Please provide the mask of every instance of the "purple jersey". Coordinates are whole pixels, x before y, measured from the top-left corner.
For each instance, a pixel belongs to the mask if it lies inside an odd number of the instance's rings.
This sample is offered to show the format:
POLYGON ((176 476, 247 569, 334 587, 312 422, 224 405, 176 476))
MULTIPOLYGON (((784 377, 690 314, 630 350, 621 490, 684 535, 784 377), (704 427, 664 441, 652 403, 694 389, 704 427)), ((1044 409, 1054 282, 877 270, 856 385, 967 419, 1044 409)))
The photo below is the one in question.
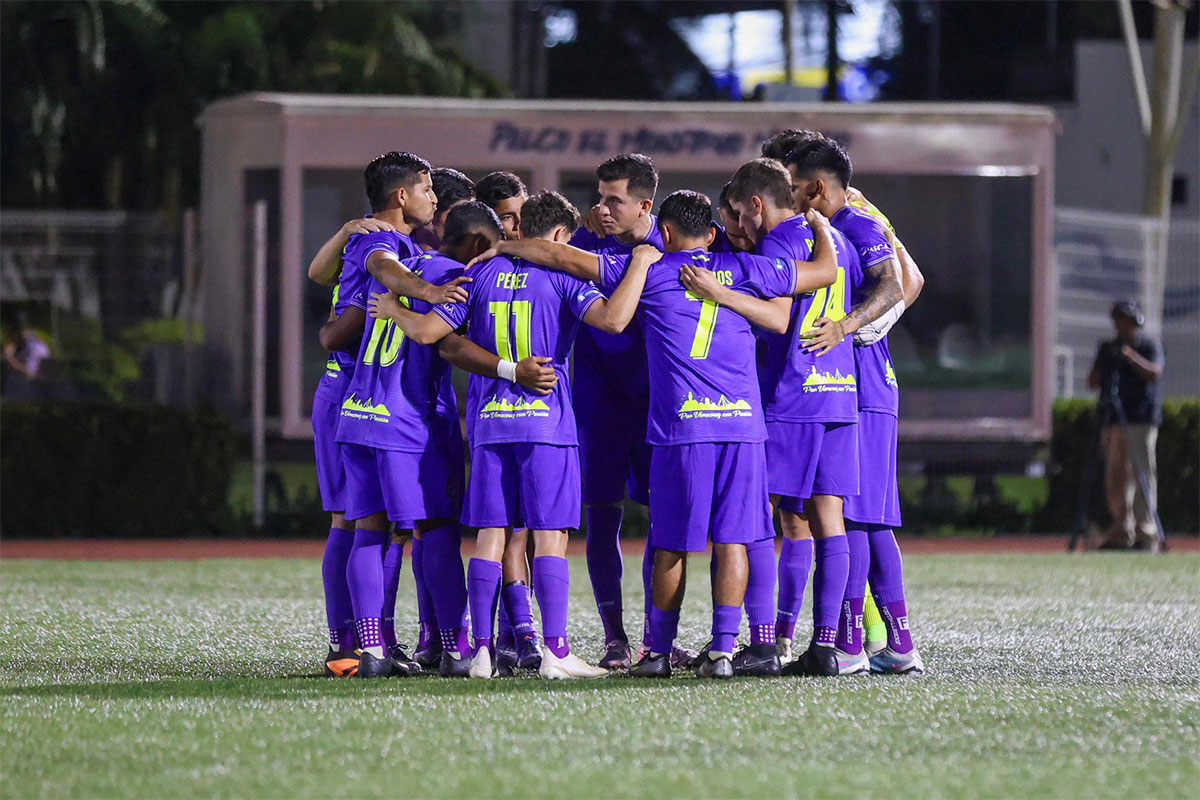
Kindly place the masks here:
MULTIPOLYGON (((862 280, 857 254, 836 228, 832 233, 837 253, 837 277, 832 285, 797 297, 793 303, 788 329, 785 334, 764 333, 766 349, 759 373, 766 419, 773 421, 802 422, 854 422, 857 418, 856 378, 852 339, 848 336, 824 356, 803 353, 800 334, 813 328, 813 321, 823 316, 836 321, 846 316, 850 309, 847 285, 862 280)), ((811 260, 814 234, 803 216, 796 215, 779 224, 758 243, 757 252, 763 256, 801 261, 811 260)))
MULTIPOLYGON (((408 339, 392 319, 369 320, 361 342, 353 376, 341 408, 337 437, 338 442, 363 445, 378 449, 422 453, 429 447, 432 433, 445 429, 447 421, 456 420, 457 406, 451 379, 451 366, 438 355, 436 345, 420 345, 408 339)), ((430 283, 440 285, 462 274, 463 265, 438 253, 426 253, 404 260, 404 265, 430 283)), ((401 302, 420 314, 429 311, 431 306, 423 301, 405 298, 401 302)), ((380 293, 387 291, 382 283, 370 277, 367 292, 380 293)))
MULTIPOLYGON (((636 319, 621 334, 611 334, 586 326, 579 331, 575 352, 576 359, 604 378, 611 387, 623 387, 626 394, 632 399, 643 398, 648 394, 647 362, 642 333, 636 319)), ((572 246, 602 255, 630 256, 636 244, 626 244, 613 235, 599 237, 583 228, 579 228, 569 242, 572 246)), ((644 242, 661 250, 665 249, 655 216, 650 215, 651 229, 644 242)))
MULTIPOLYGON (((722 284, 759 297, 786 296, 792 292, 795 271, 791 262, 744 254, 711 253, 702 249, 669 253, 650 268, 638 309, 646 342, 650 382, 650 411, 646 441, 653 446, 713 442, 763 442, 766 437, 758 385, 755 376, 755 339, 750 325, 743 317, 710 301, 701 300, 684 289, 677 276, 682 265, 692 264, 712 270, 722 284)), ((600 259, 602 288, 613 291, 627 270, 629 256, 605 256, 600 259)))
MULTIPOLYGON (((895 257, 895 253, 885 234, 882 222, 875 217, 855 207, 845 206, 832 216, 831 224, 842 233, 858 253, 862 269, 858 282, 852 284, 851 303, 856 306, 864 301, 876 283, 864 274, 872 267, 895 257)), ((873 344, 854 348, 858 382, 858 409, 898 415, 898 385, 891 361, 887 337, 873 344)))
MULTIPOLYGON (((339 316, 352 306, 367 311, 366 283, 370 277, 365 268, 364 235, 354 234, 343 249, 341 271, 338 282, 333 291, 332 310, 335 316, 339 316)), ((340 403, 344 398, 352 376, 355 363, 355 355, 342 351, 330 352, 325 371, 315 393, 315 398, 332 403, 340 403)))
POLYGON ((471 269, 468 303, 439 305, 433 310, 456 329, 467 322, 469 339, 505 360, 518 361, 530 356, 550 356, 559 381, 550 395, 539 395, 504 379, 471 375, 469 380, 467 420, 472 448, 485 444, 523 442, 570 446, 578 444, 569 380, 569 352, 586 311, 603 296, 594 285, 526 261, 499 256, 471 269))

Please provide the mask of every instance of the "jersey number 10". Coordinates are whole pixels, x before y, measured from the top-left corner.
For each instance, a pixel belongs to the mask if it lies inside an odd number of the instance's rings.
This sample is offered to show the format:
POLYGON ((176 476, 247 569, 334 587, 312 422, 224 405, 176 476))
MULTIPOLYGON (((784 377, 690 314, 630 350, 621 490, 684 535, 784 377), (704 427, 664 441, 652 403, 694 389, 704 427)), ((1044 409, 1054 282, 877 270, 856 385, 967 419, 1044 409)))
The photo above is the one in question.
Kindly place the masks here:
MULTIPOLYGON (((391 366, 397 359, 405 336, 402 330, 396 326, 395 321, 389 318, 374 320, 370 337, 363 358, 363 364, 368 365, 374 364, 378 353, 381 367, 391 366)), ((401 297, 400 302, 405 308, 409 307, 409 298, 401 297)))

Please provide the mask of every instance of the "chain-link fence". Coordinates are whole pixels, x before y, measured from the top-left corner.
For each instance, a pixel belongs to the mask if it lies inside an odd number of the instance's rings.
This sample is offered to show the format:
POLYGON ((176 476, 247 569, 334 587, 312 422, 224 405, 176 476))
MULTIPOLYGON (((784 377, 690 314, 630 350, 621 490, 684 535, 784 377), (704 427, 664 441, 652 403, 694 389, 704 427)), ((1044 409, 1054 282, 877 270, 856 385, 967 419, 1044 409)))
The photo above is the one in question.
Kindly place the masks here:
MULTIPOLYGON (((1060 397, 1089 396, 1086 380, 1099 342, 1113 337, 1110 307, 1115 299, 1131 299, 1146 307, 1152 287, 1145 265, 1152 259, 1159 239, 1160 221, 1147 217, 1079 209, 1059 208, 1056 213, 1055 251, 1059 278, 1055 372, 1055 394, 1060 397)), ((1200 221, 1175 219, 1170 223, 1161 331, 1150 331, 1160 337, 1167 362, 1161 382, 1164 396, 1200 397, 1200 221)))

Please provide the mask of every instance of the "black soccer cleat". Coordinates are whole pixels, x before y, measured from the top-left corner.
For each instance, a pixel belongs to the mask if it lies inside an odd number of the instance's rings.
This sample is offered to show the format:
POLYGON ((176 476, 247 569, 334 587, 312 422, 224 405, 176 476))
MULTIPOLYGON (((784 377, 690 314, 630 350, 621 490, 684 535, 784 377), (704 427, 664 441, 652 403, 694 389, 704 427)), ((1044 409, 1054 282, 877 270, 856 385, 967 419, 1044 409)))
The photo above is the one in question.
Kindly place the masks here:
POLYGON ((734 656, 732 660, 734 675, 741 676, 770 677, 780 675, 781 664, 774 644, 752 644, 740 649, 734 656))
POLYGON ((452 678, 465 678, 469 676, 472 659, 468 657, 463 657, 452 652, 443 650, 440 659, 439 669, 438 671, 441 677, 452 678))
POLYGON ((649 678, 671 678, 672 671, 669 654, 654 655, 647 653, 634 667, 629 670, 629 675, 634 677, 649 678))
POLYGON ((807 651, 796 660, 782 668, 781 674, 787 676, 803 675, 832 677, 841 674, 835 647, 812 644, 807 651))
POLYGON ((705 678, 726 679, 734 676, 734 669, 731 657, 722 655, 715 659, 711 658, 711 653, 694 669, 698 678, 705 678))
POLYGON ((432 671, 440 667, 441 657, 443 652, 443 648, 440 637, 435 636, 425 648, 420 648, 413 653, 412 660, 418 664, 423 671, 432 671))
POLYGON ((371 653, 364 651, 359 654, 359 667, 355 675, 360 678, 384 678, 392 676, 395 672, 397 664, 388 655, 381 658, 374 657, 371 653))
POLYGON ((417 675, 422 673, 422 667, 419 663, 408 656, 403 645, 398 643, 390 649, 388 654, 396 664, 403 666, 403 672, 397 671, 397 675, 404 677, 411 675, 417 675))
POLYGON ((632 655, 628 642, 624 640, 614 640, 607 643, 605 653, 598 663, 600 667, 607 669, 629 669, 632 662, 632 655))
POLYGON ((324 673, 326 677, 350 677, 355 675, 359 667, 359 654, 352 650, 335 650, 329 649, 324 664, 324 673))

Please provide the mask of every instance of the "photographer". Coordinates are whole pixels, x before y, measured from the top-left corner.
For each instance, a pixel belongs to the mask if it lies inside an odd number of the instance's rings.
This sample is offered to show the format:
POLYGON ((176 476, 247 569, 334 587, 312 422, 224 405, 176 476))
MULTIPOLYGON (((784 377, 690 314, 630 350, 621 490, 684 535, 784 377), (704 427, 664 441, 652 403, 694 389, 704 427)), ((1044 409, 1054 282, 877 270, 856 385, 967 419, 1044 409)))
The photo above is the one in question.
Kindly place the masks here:
POLYGON ((1158 551, 1159 539, 1155 514, 1157 495, 1155 451, 1162 411, 1158 385, 1163 363, 1162 352, 1158 342, 1141 332, 1145 319, 1136 305, 1128 301, 1117 301, 1110 311, 1117 337, 1101 344, 1088 379, 1088 387, 1101 390, 1098 408, 1101 443, 1105 461, 1105 491, 1113 523, 1102 549, 1132 549, 1158 551))

